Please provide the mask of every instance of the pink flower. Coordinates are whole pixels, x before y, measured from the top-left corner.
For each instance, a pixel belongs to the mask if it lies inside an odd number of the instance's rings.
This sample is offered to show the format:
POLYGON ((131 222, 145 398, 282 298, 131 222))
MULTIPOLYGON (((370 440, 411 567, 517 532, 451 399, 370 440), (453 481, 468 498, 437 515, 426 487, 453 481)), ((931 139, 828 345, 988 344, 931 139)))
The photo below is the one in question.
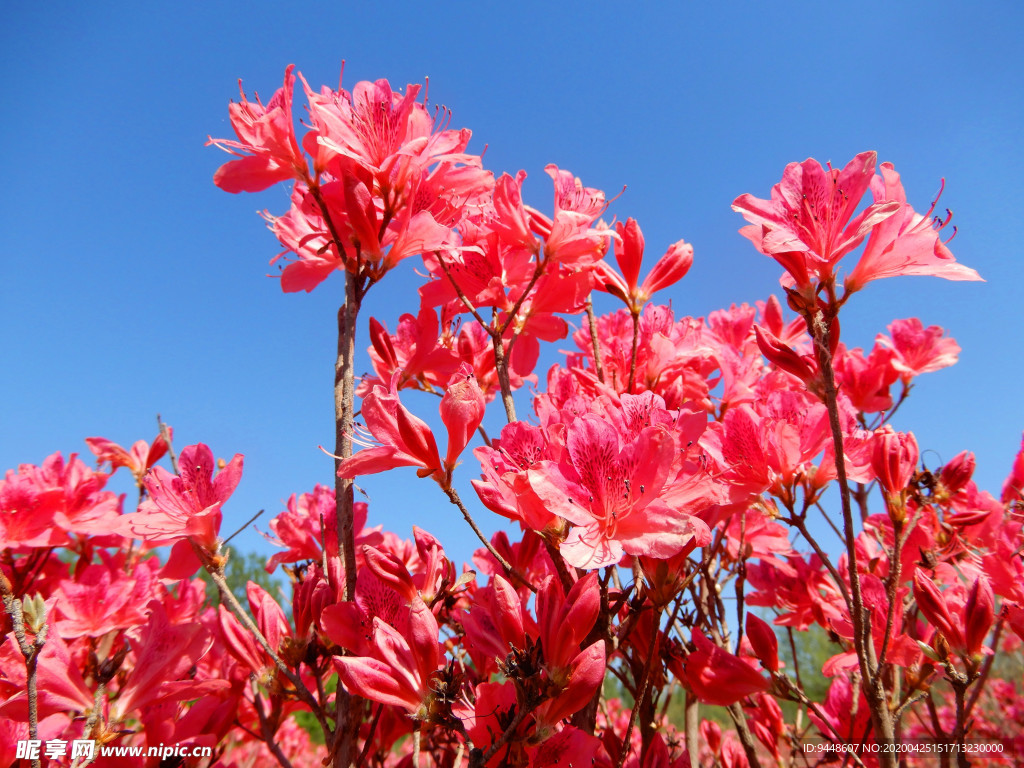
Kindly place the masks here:
POLYGON ((600 593, 596 571, 577 581, 566 596, 556 578, 549 579, 538 592, 536 611, 539 630, 539 643, 543 651, 543 664, 554 698, 540 706, 535 714, 538 724, 553 725, 582 708, 592 697, 604 679, 606 658, 605 640, 599 640, 581 650, 580 646, 589 634, 597 619, 600 608, 600 593))
POLYGON ((363 442, 368 446, 343 462, 339 468, 339 475, 343 477, 355 477, 359 475, 379 473, 400 466, 420 466, 419 474, 426 477, 441 470, 441 462, 434 436, 428 425, 409 412, 400 402, 395 388, 397 374, 388 389, 378 385, 363 399, 361 411, 368 433, 379 445, 363 442))
POLYGON ((207 145, 212 144, 239 158, 228 162, 221 166, 214 175, 214 184, 231 193, 261 191, 278 182, 293 178, 302 179, 307 177, 308 171, 306 160, 296 141, 292 112, 292 102, 295 77, 292 73, 293 65, 289 65, 285 72, 284 86, 276 92, 266 107, 257 99, 256 103, 249 102, 238 83, 242 102, 230 104, 229 111, 232 125, 239 141, 209 138, 207 145))
POLYGON ((686 683, 700 700, 710 704, 726 706, 754 693, 767 690, 770 683, 747 662, 712 643, 703 633, 695 629, 691 635, 695 648, 686 658, 684 667, 686 683))
POLYGON ((529 209, 533 231, 543 235, 545 257, 567 265, 587 265, 601 258, 606 250, 608 237, 613 234, 610 230, 591 227, 595 221, 608 206, 604 192, 597 189, 584 187, 579 178, 553 164, 549 164, 545 169, 554 182, 554 218, 550 219, 533 209, 529 209))
POLYGON ((121 686, 118 698, 111 706, 112 718, 123 718, 135 712, 140 712, 153 705, 198 698, 215 690, 230 687, 227 680, 197 680, 190 672, 210 649, 213 641, 207 628, 199 622, 172 624, 163 605, 154 599, 149 605, 150 612, 147 624, 133 629, 130 635, 135 661, 121 686))
POLYGON ((892 362, 893 355, 892 351, 876 345, 866 357, 860 348, 848 349, 844 345, 840 344, 834 357, 835 375, 840 389, 850 400, 853 407, 858 411, 865 413, 881 413, 892 407, 893 401, 889 390, 899 375, 892 362))
MULTIPOLYGON (((98 466, 109 462, 112 472, 125 466, 135 478, 137 484, 141 484, 143 477, 150 468, 166 454, 168 447, 163 437, 159 434, 151 445, 142 440, 136 441, 129 451, 103 437, 86 437, 85 442, 96 457, 98 466)), ((168 426, 168 435, 173 437, 173 430, 168 426)))
POLYGON ((616 222, 616 231, 619 236, 614 245, 615 257, 622 274, 617 273, 604 261, 596 262, 594 270, 595 288, 612 294, 624 301, 632 313, 638 313, 654 293, 679 281, 685 276, 693 262, 693 247, 681 240, 672 245, 650 271, 640 287, 637 286, 645 242, 638 223, 630 217, 625 223, 616 222))
POLYGON ((458 372, 452 377, 440 404, 440 416, 448 432, 448 443, 444 463, 447 470, 451 471, 474 435, 482 421, 486 406, 485 399, 471 368, 464 363, 458 372))
POLYGON ((953 650, 965 656, 976 658, 982 653, 985 640, 992 626, 995 614, 993 589, 989 577, 980 572, 968 592, 959 583, 950 586, 944 591, 918 567, 914 575, 913 593, 919 610, 929 623, 942 635, 953 650))
POLYGON ((354 161, 372 174, 375 182, 373 191, 385 199, 386 206, 397 202, 410 183, 419 181, 421 174, 428 166, 444 161, 479 164, 479 158, 463 154, 472 135, 469 130, 436 129, 435 124, 424 103, 417 101, 421 85, 408 85, 404 94, 394 92, 386 79, 373 82, 363 81, 356 84, 350 96, 346 91, 315 93, 305 85, 314 127, 304 143, 318 154, 318 166, 328 166, 331 160, 339 157, 354 161))
POLYGON ((442 652, 438 642, 439 627, 430 610, 418 596, 412 601, 407 632, 402 634, 378 617, 373 619, 372 642, 368 649, 371 654, 363 657, 351 656, 334 656, 334 663, 342 682, 358 695, 376 702, 405 709, 410 715, 419 718, 428 718, 434 693, 430 684, 442 660, 442 652))
POLYGON ((817 379, 817 365, 813 355, 801 355, 766 329, 758 325, 754 325, 755 336, 758 348, 762 355, 778 368, 798 377, 805 384, 810 384, 817 379))
POLYGON ((22 465, 20 473, 8 469, 5 478, 0 479, 0 550, 25 547, 46 547, 59 545, 67 540, 66 533, 57 527, 55 517, 64 505, 64 493, 62 489, 54 488, 44 490, 39 488, 27 471, 33 467, 22 465))
POLYGON ((1020 448, 1014 459, 1010 473, 1004 482, 1001 494, 1001 500, 1004 504, 1008 504, 1019 499, 1024 491, 1024 437, 1022 437, 1020 448))
MULTIPOLYGON (((311 492, 291 496, 287 503, 287 508, 270 521, 269 526, 274 535, 263 534, 268 542, 278 547, 287 547, 287 551, 274 553, 266 564, 266 571, 273 572, 279 564, 299 562, 305 560, 322 561, 325 551, 330 555, 336 555, 338 551, 335 498, 334 489, 317 484, 311 492)), ((354 507, 354 525, 356 553, 360 553, 362 545, 377 545, 381 540, 380 525, 372 529, 365 528, 369 508, 365 502, 355 502, 354 507)))
POLYGON ((88 566, 72 580, 61 580, 55 606, 58 616, 54 626, 63 638, 70 640, 83 636, 98 638, 115 629, 121 629, 144 623, 146 618, 144 609, 153 588, 151 571, 143 567, 137 568, 129 575, 115 564, 94 564, 88 566))
POLYGON ((530 485, 548 509, 575 524, 560 549, 568 564, 582 568, 598 568, 617 562, 624 553, 670 558, 695 538, 706 543, 710 534, 704 523, 681 510, 674 509, 662 499, 677 450, 674 438, 665 427, 644 427, 634 439, 623 435, 598 415, 588 414, 579 418, 568 427, 566 439, 567 460, 561 463, 545 462, 528 472, 530 485))
MULTIPOLYGON (((379 383, 383 381, 389 381, 396 371, 400 372, 399 384, 400 388, 420 386, 444 386, 458 368, 458 357, 454 351, 440 344, 438 313, 430 308, 422 308, 416 316, 405 314, 400 317, 394 335, 389 334, 386 327, 375 318, 370 318, 370 332, 371 346, 369 353, 379 383)), ((364 396, 372 390, 365 377, 357 394, 364 396)))
POLYGON ((938 326, 930 326, 926 329, 917 317, 901 320, 895 320, 888 327, 892 338, 879 334, 876 338, 876 344, 894 351, 892 365, 904 383, 909 383, 915 377, 923 373, 938 371, 956 363, 961 349, 954 339, 943 336, 943 329, 938 326))
POLYGON ((175 476, 158 466, 152 468, 143 481, 149 496, 140 506, 139 511, 122 517, 122 526, 127 535, 132 535, 154 545, 189 539, 211 553, 217 550, 222 505, 232 494, 241 478, 244 457, 237 453, 226 467, 214 476, 215 461, 211 449, 203 443, 183 448, 178 460, 179 474, 175 476))
POLYGON ((982 280, 976 271, 958 263, 938 234, 949 222, 951 214, 940 224, 934 227, 931 218, 937 199, 924 216, 917 214, 907 202, 899 176, 890 163, 881 163, 881 175, 872 178, 871 189, 876 205, 899 203, 896 213, 878 224, 872 233, 865 250, 857 264, 844 283, 848 292, 859 290, 872 280, 903 275, 930 275, 950 280, 977 281, 982 280))
POLYGON ((464 365, 451 381, 440 405, 441 417, 448 431, 448 448, 443 463, 440 457, 435 439, 429 426, 410 412, 400 403, 396 388, 398 374, 393 375, 390 390, 378 385, 363 400, 362 412, 369 434, 380 444, 370 446, 341 463, 339 476, 346 477, 377 473, 401 466, 418 466, 420 477, 434 476, 442 485, 448 484, 458 459, 481 422, 486 402, 469 366, 464 365))
POLYGON ((405 205, 391 214, 386 223, 377 207, 378 199, 371 192, 372 181, 363 170, 353 167, 346 172, 342 181, 330 181, 323 184, 320 193, 328 208, 340 241, 340 253, 314 195, 304 185, 297 185, 292 197, 292 209, 280 217, 266 216, 275 234, 287 250, 272 261, 292 252, 298 257, 284 265, 280 285, 285 292, 311 291, 336 270, 355 270, 358 264, 369 270, 377 280, 404 258, 441 248, 450 237, 450 229, 439 225, 428 212, 405 205))
POLYGON ((842 171, 821 165, 813 159, 787 165, 781 181, 772 188, 770 200, 758 199, 749 194, 738 197, 731 206, 751 223, 739 231, 761 252, 774 258, 789 272, 789 276, 799 289, 809 288, 814 280, 827 281, 833 277, 834 267, 843 256, 858 246, 876 225, 897 213, 901 205, 894 201, 876 202, 853 216, 873 177, 877 156, 875 152, 865 152, 856 156, 842 171))
POLYGON ((522 184, 526 177, 526 171, 520 171, 515 177, 504 174, 496 180, 493 196, 493 203, 496 215, 491 223, 492 228, 501 240, 509 245, 535 253, 539 252, 539 242, 530 229, 530 219, 522 200, 522 184))

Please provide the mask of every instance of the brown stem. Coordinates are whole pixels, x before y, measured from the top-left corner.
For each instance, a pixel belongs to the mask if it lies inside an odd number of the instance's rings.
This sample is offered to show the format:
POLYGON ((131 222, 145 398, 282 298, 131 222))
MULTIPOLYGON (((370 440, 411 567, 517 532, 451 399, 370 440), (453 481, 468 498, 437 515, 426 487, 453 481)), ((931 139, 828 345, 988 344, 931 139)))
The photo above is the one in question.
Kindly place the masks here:
MULTIPOLYGON (((362 768, 369 754, 373 741, 374 734, 383 710, 384 705, 380 704, 377 708, 370 724, 370 729, 364 744, 364 746, 359 755, 356 762, 356 768, 362 768)), ((454 765, 458 766, 458 760, 454 765)))
POLYGON ((733 722, 749 764, 753 768, 760 768, 760 764, 757 752, 757 747, 754 737, 750 731, 742 707, 739 703, 734 703, 728 707, 729 714, 733 722))
MULTIPOLYGON (((27 689, 29 725, 29 738, 35 741, 38 737, 37 662, 45 642, 48 629, 44 615, 32 641, 28 640, 21 602, 13 593, 9 582, 4 574, 0 571, 0 591, 6 612, 11 618, 14 634, 20 650, 25 660, 27 689)), ((37 758, 32 761, 33 768, 38 768, 42 762, 37 758)))
POLYGON ((542 537, 543 543, 559 577, 564 592, 568 594, 574 584, 571 574, 570 574, 557 546, 556 546, 545 537, 542 537))
POLYGON ((507 314, 505 322, 497 329, 497 333, 502 335, 514 322, 519 310, 537 282, 544 272, 546 263, 543 259, 538 260, 533 274, 530 281, 526 287, 507 314))
POLYGON ((981 668, 978 678, 974 684, 974 688, 971 692, 966 704, 966 716, 969 717, 978 699, 983 691, 994 661, 996 659, 998 646, 1004 625, 1004 619, 1001 615, 996 623, 991 649, 992 653, 986 657, 981 668))
POLYGON ((816 353, 823 380, 825 404, 828 412, 833 441, 837 478, 839 484, 848 570, 854 642, 864 690, 878 739, 886 751, 880 752, 880 761, 884 768, 894 768, 896 764, 895 753, 895 731, 883 683, 873 659, 874 649, 870 631, 869 616, 864 607, 856 560, 855 537, 850 490, 846 472, 842 430, 839 416, 837 392, 830 348, 830 318, 826 319, 824 311, 819 309, 805 317, 814 339, 816 353))
POLYGON ((225 539, 222 543, 224 545, 228 544, 231 540, 244 530, 251 524, 264 514, 265 510, 262 509, 257 512, 233 533, 225 539))
MULTIPOLYGON (((335 368, 334 400, 335 406, 335 486, 336 520, 340 559, 345 581, 342 587, 343 600, 349 602, 355 599, 356 579, 356 568, 353 479, 338 476, 341 463, 352 455, 352 440, 354 416, 354 372, 356 325, 360 304, 357 277, 352 271, 346 271, 346 300, 338 315, 338 344, 335 368)), ((334 765, 338 768, 347 768, 354 753, 359 724, 357 700, 340 684, 335 695, 335 750, 334 765)))
POLYGON ((275 737, 277 729, 276 724, 272 725, 268 717, 265 712, 260 695, 256 693, 253 700, 260 724, 261 728, 261 739, 271 752, 283 768, 293 768, 292 764, 284 753, 275 737))
POLYGON ((660 620, 661 614, 660 609, 655 608, 652 620, 652 637, 649 644, 647 657, 640 686, 635 699, 625 733, 622 740, 620 752, 617 763, 615 768, 622 768, 630 749, 630 741, 631 733, 635 725, 638 714, 643 706, 648 690, 654 667, 654 663, 658 648, 658 643, 660 636, 660 620))
POLYGON ((310 708, 324 732, 325 740, 330 741, 332 733, 324 715, 322 708, 296 673, 292 671, 271 646, 251 617, 242 607, 228 585, 225 577, 223 563, 214 563, 204 551, 193 543, 193 548, 217 587, 222 600, 236 616, 273 661, 277 669, 292 683, 297 697, 310 708))
POLYGON ((457 295, 467 309, 482 327, 487 328, 487 324, 476 308, 454 279, 447 265, 439 251, 435 251, 435 255, 442 269, 452 285, 457 295))
POLYGON ((903 521, 893 521, 894 535, 894 542, 892 555, 889 566, 889 576, 886 587, 888 606, 885 630, 878 660, 878 675, 883 669, 895 618, 897 595, 901 574, 901 552, 904 538, 903 531, 903 521))
POLYGON ((495 367, 501 390, 502 400, 506 413, 507 419, 509 423, 517 421, 515 407, 511 391, 509 371, 502 338, 500 334, 492 333, 491 337, 495 360, 495 367))
POLYGON ((521 573, 516 569, 496 550, 477 525, 455 489, 450 487, 443 489, 451 502, 460 510, 474 532, 490 553, 503 567, 508 575, 513 576, 533 592, 537 593, 537 588, 521 573))
POLYGON ((685 741, 691 768, 700 768, 699 759, 699 727, 700 723, 699 706, 699 701, 693 693, 686 691, 684 704, 685 730, 685 741))
POLYGON ((604 375, 600 345, 597 333, 597 324, 592 302, 592 297, 588 295, 585 306, 588 322, 593 354, 595 363, 595 372, 599 381, 604 384, 604 375))
POLYGON ((953 738, 958 747, 956 751, 958 768, 968 768, 970 764, 966 752, 966 719, 965 694, 969 683, 963 680, 950 680, 951 684, 954 689, 956 712, 956 725, 953 738))
POLYGON ((744 588, 746 572, 746 558, 742 556, 745 548, 745 541, 746 515, 741 517, 741 526, 739 548, 740 557, 737 566, 737 576, 734 586, 736 598, 737 626, 736 648, 735 654, 739 656, 744 635, 744 615, 745 601, 744 588))
POLYGON ((359 300, 357 296, 356 275, 346 271, 346 300, 338 315, 338 343, 334 391, 336 439, 335 450, 335 496, 337 511, 337 530, 340 546, 341 563, 344 571, 343 599, 348 602, 354 599, 356 578, 353 519, 354 500, 352 479, 336 476, 342 461, 352 456, 352 440, 354 416, 354 368, 356 323, 359 310, 359 300))
MULTIPOLYGON (((82 738, 88 738, 93 737, 93 730, 98 722, 103 708, 103 704, 106 696, 106 682, 101 682, 94 693, 93 708, 86 721, 82 731, 82 738)), ((92 763, 96 759, 97 755, 94 749, 92 757, 86 758, 84 762, 82 756, 76 757, 72 763, 70 768, 85 768, 92 763)))
POLYGON ((175 474, 178 474, 178 466, 177 457, 173 447, 169 430, 167 424, 163 422, 160 414, 158 412, 157 417, 159 434, 164 440, 167 446, 167 451, 170 463, 175 474))
POLYGON ((856 501, 862 522, 867 520, 870 514, 868 503, 868 487, 863 483, 858 483, 853 493, 854 500, 856 501))

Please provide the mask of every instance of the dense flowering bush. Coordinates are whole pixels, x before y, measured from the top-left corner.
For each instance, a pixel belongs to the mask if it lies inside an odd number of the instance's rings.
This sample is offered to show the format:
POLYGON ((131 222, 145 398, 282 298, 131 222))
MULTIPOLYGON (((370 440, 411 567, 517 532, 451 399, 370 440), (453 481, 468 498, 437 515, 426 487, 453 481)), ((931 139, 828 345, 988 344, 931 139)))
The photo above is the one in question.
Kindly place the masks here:
POLYGON ((522 200, 524 174, 494 176, 468 148, 471 134, 422 101, 418 85, 396 93, 386 81, 315 90, 289 66, 282 88, 266 104, 243 97, 229 108, 237 139, 210 141, 233 155, 213 180, 230 193, 290 184, 290 209, 266 220, 283 246, 282 290, 344 289, 336 366, 336 481, 293 498, 269 526, 280 551, 266 565, 287 575, 291 594, 272 594, 250 581, 242 606, 226 584, 222 513, 243 472, 242 456, 219 462, 206 444, 173 449, 171 430, 127 450, 103 438, 88 438, 96 470, 73 454, 10 470, 0 484, 0 541, 5 640, 0 648, 0 764, 24 757, 53 765, 380 766, 753 766, 835 762, 895 766, 901 749, 929 750, 937 762, 966 764, 969 749, 990 749, 997 764, 1019 764, 1024 746, 1024 692, 1006 662, 1024 639, 1023 449, 997 499, 974 485, 974 455, 965 451, 940 467, 924 467, 915 437, 888 425, 920 375, 955 364, 960 347, 939 328, 897 318, 868 351, 843 344, 838 317, 849 299, 875 279, 904 275, 980 280, 949 251, 944 220, 910 207, 895 169, 867 151, 837 170, 812 160, 788 165, 767 200, 743 194, 732 205, 749 223, 740 232, 783 267, 782 296, 689 318, 651 299, 686 276, 695 254, 689 243, 675 242, 645 271, 646 242, 637 220, 606 222, 606 195, 552 164, 553 205, 538 210, 522 200), (482 539, 472 570, 457 568, 436 537, 418 527, 409 541, 366 521, 381 518, 353 499, 353 478, 393 470, 447 498, 482 539), (426 273, 418 298, 394 329, 359 315, 364 295, 402 260, 420 256, 426 273), (203 759, 71 754, 52 747, 83 739, 101 746, 183 744, 213 748, 203 759), (409 388, 437 394, 442 438, 402 401, 409 388), (833 650, 820 668, 801 665, 797 650, 813 627, 826 634, 833 650), (541 344, 568 337, 567 316, 578 321, 565 362, 538 373, 541 344), (140 493, 134 512, 105 487, 109 472, 131 472, 140 493), (491 512, 518 524, 521 535, 484 538, 474 519, 491 512), (504 409, 508 424, 492 439, 480 428, 489 403, 504 409), (355 380, 357 334, 365 334, 374 374, 355 380), (524 420, 511 393, 543 377, 524 420), (292 109, 297 79, 309 104, 300 137, 292 109), (594 314, 594 290, 623 302, 616 313, 594 314), (219 586, 220 604, 207 604, 200 568, 219 586), (46 754, 14 753, 27 738, 46 744, 46 754), (460 497, 454 476, 471 480, 478 499, 460 497))

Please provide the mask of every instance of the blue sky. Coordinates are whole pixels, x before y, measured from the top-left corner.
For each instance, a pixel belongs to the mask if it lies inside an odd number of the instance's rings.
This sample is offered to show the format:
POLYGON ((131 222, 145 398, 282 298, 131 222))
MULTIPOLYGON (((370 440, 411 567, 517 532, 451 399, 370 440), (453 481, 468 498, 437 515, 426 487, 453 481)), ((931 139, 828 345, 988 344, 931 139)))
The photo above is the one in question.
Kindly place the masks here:
MULTIPOLYGON (((454 109, 453 127, 469 127, 494 172, 527 170, 527 200, 542 210, 550 206, 551 188, 542 168, 551 161, 612 194, 629 187, 608 213, 639 219, 652 257, 681 237, 695 245, 694 270, 669 296, 677 314, 702 315, 733 302, 752 302, 778 291, 779 268, 735 233, 742 222, 729 203, 745 191, 765 198, 787 163, 812 157, 842 165, 857 152, 874 148, 901 172, 911 202, 925 210, 943 178, 959 231, 951 250, 989 281, 979 285, 908 277, 873 284, 844 309, 843 337, 850 345, 869 345, 893 318, 914 316, 947 328, 964 349, 957 367, 922 378, 895 425, 914 430, 932 467, 966 447, 978 453, 980 484, 998 493, 1024 429, 1020 240, 1015 231, 1022 191, 1022 12, 1016 4, 880 3, 524 4, 512 11, 481 3, 409 4, 310 2, 295 7, 257 0, 242 7, 224 3, 18 3, 7 10, 0 40, 5 109, 0 131, 5 278, 0 285, 0 319, 6 332, 5 374, 0 380, 0 469, 38 462, 54 451, 85 452, 83 437, 101 434, 124 444, 154 437, 157 411, 177 429, 177 445, 206 441, 218 456, 246 454, 246 475, 226 510, 226 533, 261 508, 277 512, 289 494, 331 481, 331 463, 316 447, 333 443, 332 399, 334 315, 343 293, 341 280, 331 279, 311 295, 282 295, 266 264, 279 249, 255 212, 286 210, 285 191, 231 197, 210 183, 224 155, 203 145, 207 136, 228 137, 227 105, 242 77, 247 91, 270 97, 291 62, 313 83, 336 84, 342 58, 346 84, 384 77, 397 87, 430 76, 430 99, 454 109)), ((467 559, 474 543, 458 513, 410 471, 363 482, 371 497, 371 519, 407 536, 414 522, 435 532, 458 560, 467 559)), ((390 323, 415 304, 416 277, 409 269, 374 288, 365 311, 390 323)), ((409 399, 421 413, 436 409, 436 401, 409 399)), ((247 550, 262 544, 248 533, 237 540, 247 550)), ((481 524, 492 530, 499 521, 482 511, 481 524)))

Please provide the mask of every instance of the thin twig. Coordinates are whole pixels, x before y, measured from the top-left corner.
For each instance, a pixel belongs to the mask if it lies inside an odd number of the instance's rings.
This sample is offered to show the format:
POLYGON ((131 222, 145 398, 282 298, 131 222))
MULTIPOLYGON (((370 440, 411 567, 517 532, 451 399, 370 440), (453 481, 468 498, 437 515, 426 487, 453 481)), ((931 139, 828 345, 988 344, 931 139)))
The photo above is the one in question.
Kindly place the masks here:
POLYGON ((279 671, 291 682, 299 699, 308 705, 324 731, 325 738, 329 738, 331 731, 325 718, 322 708, 299 677, 287 665, 270 645, 269 642, 249 615, 242 607, 228 585, 223 572, 223 564, 215 565, 199 547, 193 544, 194 549, 219 590, 222 599, 270 657, 279 671))
POLYGON ((811 546, 815 553, 829 572, 841 593, 848 610, 853 610, 850 596, 845 583, 840 576, 838 571, 820 545, 807 529, 802 517, 793 516, 784 521, 795 526, 804 538, 811 546))
POLYGON ((435 255, 443 271, 448 278, 456 293, 456 294, 463 304, 481 326, 487 329, 487 324, 479 312, 454 279, 447 265, 439 251, 435 251, 435 255))
POLYGON ((163 422, 160 413, 157 414, 158 430, 160 435, 164 440, 167 446, 167 450, 170 463, 175 474, 178 474, 178 467, 177 456, 173 448, 172 441, 167 424, 163 422))
POLYGON ((293 768, 292 764, 282 750, 278 742, 275 738, 277 728, 271 728, 271 724, 264 710, 260 695, 257 692, 254 696, 253 702, 260 722, 261 730, 261 739, 275 757, 282 768, 293 768))
POLYGON ((685 741, 691 768, 700 768, 699 759, 699 728, 700 724, 699 701, 696 696, 687 690, 684 697, 685 741))
POLYGON ((876 675, 882 674, 894 624, 898 589, 900 581, 902 564, 901 559, 901 552, 904 538, 903 521, 893 521, 894 539, 893 550, 889 565, 889 575, 886 587, 888 605, 885 629, 879 654, 876 675))
POLYGON ((509 725, 499 738, 492 744, 482 756, 480 764, 482 766, 486 765, 499 749, 507 743, 515 731, 532 709, 525 706, 520 706, 516 714, 513 718, 509 725))
POLYGON ((575 583, 557 546, 546 538, 542 537, 545 548, 554 566, 563 589, 564 593, 568 594, 575 583))
POLYGON ((256 513, 233 533, 227 538, 223 542, 224 545, 228 544, 232 539, 248 527, 252 523, 264 514, 265 510, 261 509, 256 513))
POLYGON ((622 768, 630 749, 630 739, 637 717, 646 697, 654 667, 654 660, 657 653, 658 641, 660 637, 660 609, 655 608, 652 620, 652 637, 648 649, 648 653, 638 694, 635 699, 625 733, 622 740, 621 748, 617 763, 615 768, 622 768))
POLYGON ((994 661, 997 655, 997 651, 1002 631, 1004 627, 1004 617, 1000 616, 996 623, 991 649, 991 654, 986 657, 981 669, 977 680, 974 685, 974 689, 971 693, 966 704, 966 716, 969 717, 983 690, 994 661))
MULTIPOLYGON (((98 686, 94 694, 93 703, 93 708, 88 717, 82 731, 83 738, 89 738, 99 719, 102 709, 102 705, 105 698, 106 690, 106 683, 101 682, 98 686)), ((97 755, 94 749, 93 755, 82 762, 82 754, 75 758, 71 765, 71 768, 85 768, 95 760, 97 755)))
POLYGON ((357 768, 361 768, 364 764, 373 743, 373 737, 381 715, 384 705, 380 704, 377 708, 371 721, 369 733, 366 738, 363 748, 358 756, 355 764, 357 768))
POLYGON ((537 262, 534 272, 528 284, 507 314, 505 322, 500 327, 495 329, 494 333, 501 335, 510 327, 528 295, 544 272, 547 261, 540 259, 537 262))
MULTIPOLYGON (((879 741, 892 750, 895 744, 895 733, 883 683, 880 677, 876 675, 873 640, 870 631, 870 617, 864 606, 858 572, 850 489, 846 471, 842 429, 839 416, 838 401, 830 344, 830 318, 826 318, 824 310, 818 309, 812 316, 809 312, 805 318, 813 337, 824 388, 824 398, 832 434, 837 479, 839 486, 847 560, 854 644, 862 677, 862 685, 879 741)), ((880 754, 880 762, 887 768, 895 768, 895 751, 885 751, 880 754)))
MULTIPOLYGON (((11 586, 4 574, 0 571, 0 591, 6 611, 11 618, 14 632, 19 648, 25 660, 29 723, 29 739, 38 740, 37 664, 39 656, 45 643, 48 627, 45 621, 45 613, 39 618, 41 622, 32 641, 28 640, 21 601, 11 592, 11 586)), ((32 768, 40 768, 42 762, 38 757, 32 760, 32 768)))
POLYGON ((732 719, 737 733, 746 756, 748 763, 751 768, 760 768, 760 764, 757 753, 757 747, 755 743, 754 738, 748 726, 742 707, 739 703, 734 703, 727 708, 732 719))
POLYGON ((590 334, 593 354, 595 363, 595 372, 599 381, 604 384, 604 375, 600 345, 597 333, 597 324, 592 302, 592 296, 588 295, 585 306, 590 334))
POLYGON ((455 489, 449 486, 444 490, 451 502, 460 510, 474 532, 490 553, 499 562, 509 575, 513 576, 529 588, 532 592, 536 593, 537 589, 525 576, 516 569, 496 550, 477 525, 455 489))
POLYGON ((507 420, 510 424, 517 421, 517 417, 514 402, 512 396, 508 364, 501 335, 493 334, 491 335, 495 364, 495 368, 501 390, 502 402, 506 412, 507 420))

